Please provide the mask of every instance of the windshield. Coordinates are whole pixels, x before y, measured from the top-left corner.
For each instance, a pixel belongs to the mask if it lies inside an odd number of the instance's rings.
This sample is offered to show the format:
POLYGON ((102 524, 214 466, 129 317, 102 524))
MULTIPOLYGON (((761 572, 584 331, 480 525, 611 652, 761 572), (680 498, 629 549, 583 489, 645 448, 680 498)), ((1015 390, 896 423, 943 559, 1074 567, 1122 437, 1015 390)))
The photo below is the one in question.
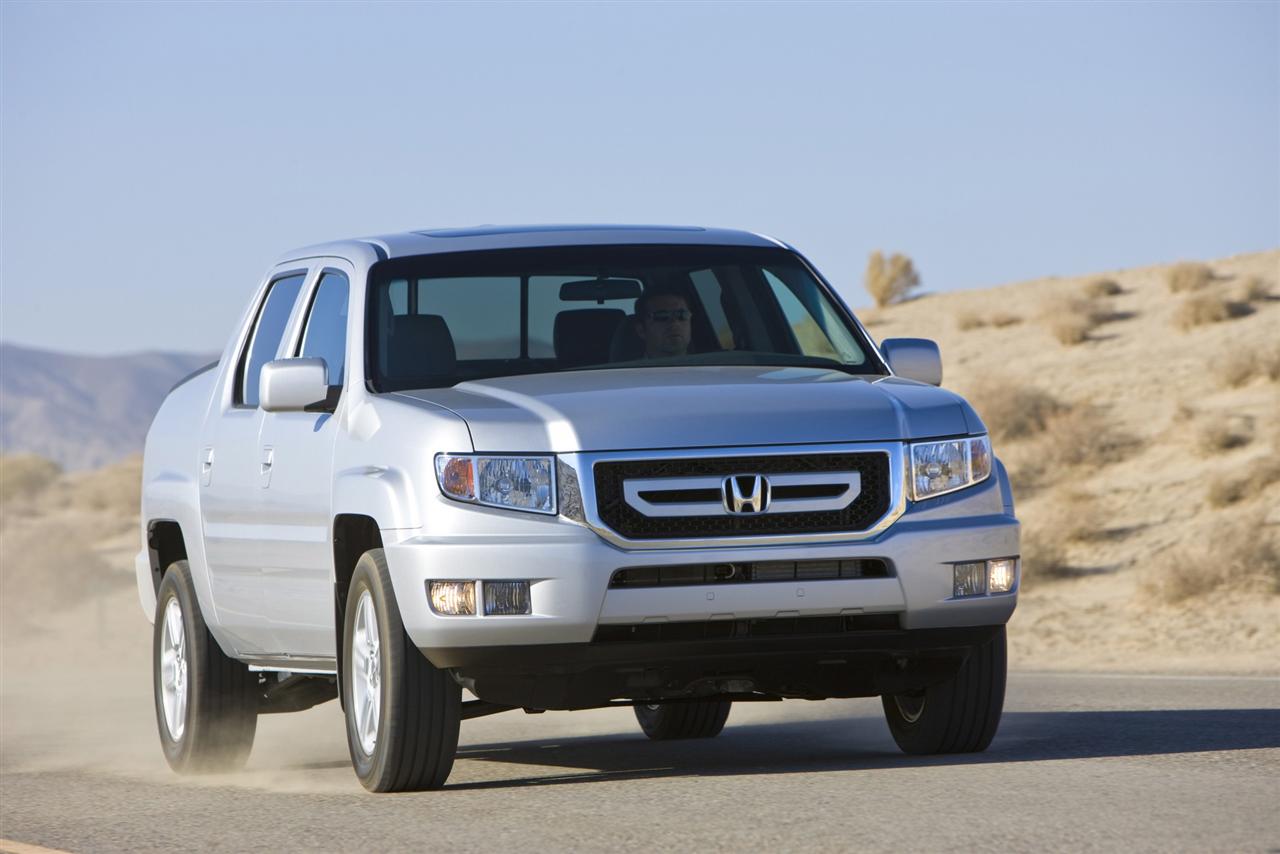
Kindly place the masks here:
POLYGON ((862 374, 887 374, 865 337, 799 257, 785 249, 709 246, 592 246, 510 250, 417 256, 380 262, 371 269, 367 309, 368 373, 373 389, 383 391, 451 386, 463 381, 530 373, 662 366, 723 365, 809 366, 862 374))

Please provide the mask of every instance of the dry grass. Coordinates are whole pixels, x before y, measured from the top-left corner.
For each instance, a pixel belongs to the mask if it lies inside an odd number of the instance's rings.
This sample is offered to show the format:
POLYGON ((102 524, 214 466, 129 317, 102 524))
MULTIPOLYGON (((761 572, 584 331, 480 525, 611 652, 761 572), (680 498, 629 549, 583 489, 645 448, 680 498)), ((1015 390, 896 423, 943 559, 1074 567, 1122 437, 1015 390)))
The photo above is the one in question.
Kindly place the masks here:
POLYGON ((1207 489, 1206 500, 1210 506, 1217 508, 1229 506, 1259 496, 1275 483, 1280 482, 1280 456, 1272 454, 1256 461, 1250 466, 1245 474, 1233 477, 1222 475, 1214 476, 1207 489))
POLYGON ((990 321, 991 325, 997 328, 1004 328, 1021 323, 1022 319, 1020 316, 1006 312, 998 312, 993 314, 990 321))
POLYGON ((1203 426, 1197 434, 1197 447, 1203 455, 1207 456, 1246 446, 1252 441, 1252 432, 1241 425, 1219 421, 1203 426))
POLYGON ((920 284, 920 278, 910 258, 896 252, 887 259, 878 249, 870 256, 864 279, 864 285, 879 307, 902 301, 920 284))
POLYGON ((1280 536, 1266 526, 1263 516, 1259 513, 1228 527, 1217 528, 1205 544, 1170 548, 1141 584, 1143 592, 1160 602, 1174 604, 1224 590, 1272 594, 1280 593, 1280 536))
POLYGON ((1053 416, 1066 410, 1066 406, 1049 393, 1032 386, 996 380, 990 380, 972 390, 967 398, 983 419, 993 439, 998 442, 1028 438, 1042 433, 1053 416))
POLYGON ((0 504, 32 499, 55 482, 61 473, 61 467, 55 462, 33 455, 0 455, 0 504))
POLYGON ((1197 326, 1220 322, 1250 313, 1251 309, 1244 303, 1235 302, 1216 294, 1196 294, 1187 298, 1178 308, 1174 317, 1174 323, 1180 330, 1187 331, 1197 326))
POLYGON ((1265 301, 1270 297, 1270 287, 1260 276, 1248 276, 1241 284, 1238 293, 1238 299, 1243 302, 1250 303, 1265 301))
POLYGON ((1241 387, 1246 384, 1260 372, 1260 361, 1256 353, 1244 349, 1232 350, 1218 361, 1216 373, 1219 379, 1226 385, 1233 388, 1241 387))
POLYGON ((1070 346, 1082 343, 1089 339, 1089 333, 1101 324, 1113 318, 1113 314, 1096 300, 1072 297, 1058 297, 1047 301, 1042 305, 1040 316, 1042 322, 1054 337, 1063 345, 1070 346))
POLYGON ((1086 283, 1084 290, 1086 297, 1093 299, 1105 297, 1115 296, 1123 293, 1123 289, 1115 280, 1103 277, 1099 277, 1091 280, 1086 283))
POLYGON ((1257 360, 1259 371, 1272 381, 1280 381, 1280 343, 1273 346, 1270 350, 1262 353, 1257 360))
POLYGON ((956 316, 957 328, 962 331, 967 331, 985 327, 987 324, 985 317, 977 312, 971 311, 962 312, 956 316))
POLYGON ((1025 529, 1021 542, 1021 577, 1019 585, 1020 591, 1026 591, 1028 579, 1033 585, 1041 581, 1053 581, 1073 577, 1074 573, 1065 549, 1059 538, 1047 535, 1045 530, 1037 528, 1025 529))
POLYGON ((1193 262, 1183 262, 1170 267, 1166 275, 1166 281, 1170 291, 1176 293, 1199 290, 1211 282, 1214 277, 1213 271, 1206 264, 1193 262))
POLYGON ((1140 444, 1136 438, 1114 428, 1100 408, 1082 404, 1052 416, 1046 425, 1042 455, 1047 470, 1054 471, 1061 467, 1072 466, 1100 467, 1121 461, 1139 448, 1140 444))

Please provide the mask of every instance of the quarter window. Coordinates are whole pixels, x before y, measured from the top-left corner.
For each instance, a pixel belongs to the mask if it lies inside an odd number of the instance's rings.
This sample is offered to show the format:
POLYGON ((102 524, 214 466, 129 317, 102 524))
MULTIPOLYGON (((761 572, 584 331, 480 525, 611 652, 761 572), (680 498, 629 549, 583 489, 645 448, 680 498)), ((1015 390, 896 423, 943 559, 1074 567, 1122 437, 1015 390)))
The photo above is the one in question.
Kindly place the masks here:
POLYGON ((345 368, 349 283, 346 274, 330 270, 323 273, 317 286, 306 323, 300 355, 304 357, 319 357, 325 360, 327 368, 327 381, 330 386, 342 386, 345 368))
POLYGON ((283 333, 306 276, 305 272, 276 279, 270 283, 247 348, 242 358, 234 400, 237 405, 257 407, 259 403, 259 380, 263 365, 276 357, 283 333))

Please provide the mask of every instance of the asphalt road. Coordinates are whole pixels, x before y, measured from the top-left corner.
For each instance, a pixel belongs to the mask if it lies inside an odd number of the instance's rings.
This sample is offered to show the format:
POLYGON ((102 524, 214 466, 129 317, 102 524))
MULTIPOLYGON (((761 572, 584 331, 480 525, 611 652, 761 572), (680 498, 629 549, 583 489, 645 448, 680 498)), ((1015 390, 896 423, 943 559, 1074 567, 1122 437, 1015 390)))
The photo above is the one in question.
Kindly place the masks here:
POLYGON ((444 791, 398 795, 367 795, 351 773, 336 703, 301 714, 264 717, 249 768, 242 774, 192 780, 170 775, 155 744, 132 743, 153 721, 131 722, 109 761, 85 747, 60 761, 40 761, 59 750, 30 733, 7 732, 0 769, 0 838, 71 851, 225 850, 237 851, 546 850, 1074 850, 1280 852, 1280 679, 1012 674, 1001 730, 985 754, 920 759, 898 753, 875 700, 738 705, 721 737, 707 742, 649 743, 627 709, 527 716, 517 711, 464 723, 458 761, 444 791))

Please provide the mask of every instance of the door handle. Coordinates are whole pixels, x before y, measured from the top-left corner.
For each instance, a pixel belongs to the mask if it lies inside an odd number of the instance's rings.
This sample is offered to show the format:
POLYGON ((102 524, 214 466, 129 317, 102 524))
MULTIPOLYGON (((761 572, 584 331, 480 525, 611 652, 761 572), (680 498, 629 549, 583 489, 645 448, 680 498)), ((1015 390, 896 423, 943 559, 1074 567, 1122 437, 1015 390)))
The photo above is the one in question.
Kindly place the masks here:
POLYGON ((209 486, 211 482, 212 471, 214 459, 214 449, 211 447, 205 447, 202 452, 201 461, 201 486, 209 486))
POLYGON ((274 455, 273 448, 269 446, 262 447, 260 471, 260 485, 263 489, 269 487, 270 478, 273 462, 274 455))

